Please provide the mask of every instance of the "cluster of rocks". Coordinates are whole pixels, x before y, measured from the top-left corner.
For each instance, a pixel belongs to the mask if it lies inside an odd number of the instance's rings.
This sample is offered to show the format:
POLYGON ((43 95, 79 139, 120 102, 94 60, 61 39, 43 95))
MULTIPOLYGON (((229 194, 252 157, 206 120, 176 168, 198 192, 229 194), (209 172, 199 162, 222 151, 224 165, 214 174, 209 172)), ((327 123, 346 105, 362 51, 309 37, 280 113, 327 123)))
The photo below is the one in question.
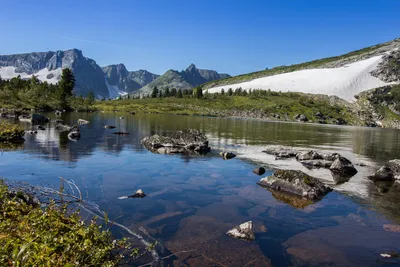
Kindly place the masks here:
POLYGON ((42 125, 47 123, 50 122, 49 118, 46 117, 46 116, 38 114, 23 114, 18 117, 19 121, 23 122, 27 122, 32 124, 35 125, 42 125))
POLYGON ((387 83, 394 82, 399 82, 400 80, 400 52, 398 49, 387 54, 382 57, 382 61, 380 62, 375 70, 371 72, 371 75, 387 83))
POLYGON ((273 155, 277 158, 274 159, 295 158, 305 166, 311 168, 328 168, 334 173, 343 175, 347 176, 351 176, 356 175, 357 171, 351 161, 337 153, 321 154, 317 152, 312 150, 305 152, 300 152, 291 148, 281 147, 276 148, 270 147, 262 152, 273 155))
POLYGON ((206 136, 198 130, 194 129, 186 129, 188 130, 178 131, 174 133, 170 136, 165 136, 155 135, 148 137, 144 138, 141 142, 147 149, 153 152, 163 154, 175 154, 179 153, 188 154, 193 153, 204 154, 210 151, 209 143, 206 136))

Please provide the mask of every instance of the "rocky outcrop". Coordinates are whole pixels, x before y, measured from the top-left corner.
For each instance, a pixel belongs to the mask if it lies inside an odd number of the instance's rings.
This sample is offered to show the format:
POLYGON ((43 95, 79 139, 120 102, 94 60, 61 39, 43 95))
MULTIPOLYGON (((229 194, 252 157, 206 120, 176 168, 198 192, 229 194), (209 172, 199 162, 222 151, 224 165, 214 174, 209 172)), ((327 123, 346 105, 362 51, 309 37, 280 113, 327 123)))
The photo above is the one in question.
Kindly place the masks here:
POLYGON ((44 124, 49 122, 50 120, 46 117, 42 115, 38 114, 30 114, 26 115, 21 115, 17 118, 22 122, 28 122, 32 124, 44 124))
POLYGON ((296 158, 298 161, 313 160, 318 160, 323 159, 323 155, 320 154, 312 150, 305 152, 301 152, 297 154, 296 153, 296 158))
POLYGON ((255 239, 255 235, 253 231, 252 221, 248 221, 228 231, 226 234, 231 237, 245 240, 250 241, 254 241, 255 239))
POLYGON ((298 114, 293 118, 296 120, 300 122, 307 122, 308 120, 309 119, 305 116, 307 115, 302 114, 298 114))
POLYGON ((178 131, 174 133, 170 136, 165 136, 155 135, 148 137, 144 138, 141 142, 146 148, 153 152, 158 153, 164 154, 187 153, 206 153, 210 151, 210 146, 209 148, 207 137, 198 130, 192 129, 186 129, 188 130, 178 131))
POLYGON ((367 177, 371 180, 374 181, 389 181, 400 180, 400 159, 395 159, 387 162, 379 169, 373 174, 367 177))
POLYGON ((372 75, 377 78, 388 83, 391 82, 399 82, 400 80, 400 50, 390 52, 382 57, 382 61, 380 62, 375 70, 371 72, 371 76, 372 75))
POLYGON ((316 178, 310 176, 306 174, 301 171, 293 170, 277 170, 272 176, 266 177, 261 179, 258 183, 259 185, 264 186, 273 190, 282 191, 289 193, 312 200, 317 200, 321 199, 328 193, 333 190, 331 188, 325 185, 320 181, 316 178))

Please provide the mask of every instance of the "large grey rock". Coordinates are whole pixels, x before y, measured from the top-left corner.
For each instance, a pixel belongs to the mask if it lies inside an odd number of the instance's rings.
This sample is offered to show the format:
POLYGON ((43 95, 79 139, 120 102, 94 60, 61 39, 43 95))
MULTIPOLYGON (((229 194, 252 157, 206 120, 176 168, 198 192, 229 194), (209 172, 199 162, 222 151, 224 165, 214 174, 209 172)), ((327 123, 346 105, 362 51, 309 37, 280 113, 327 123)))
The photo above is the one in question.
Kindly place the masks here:
POLYGON ((328 160, 322 160, 316 159, 318 160, 304 160, 299 162, 305 166, 311 168, 330 168, 333 162, 328 160))
POLYGON ((28 122, 34 124, 44 124, 49 122, 50 120, 46 117, 44 115, 36 114, 30 114, 26 115, 21 115, 17 118, 22 122, 28 122))
POLYGON ((371 180, 374 181, 389 181, 400 180, 400 159, 395 159, 387 162, 379 169, 373 174, 367 177, 371 180))
POLYGON ((259 185, 264 186, 273 190, 282 191, 289 193, 312 200, 319 200, 333 189, 325 185, 320 181, 316 178, 310 176, 301 171, 295 170, 277 170, 272 176, 266 177, 261 179, 258 183, 259 185))
POLYGON ((330 170, 333 172, 339 173, 348 176, 356 175, 357 171, 353 164, 347 158, 340 156, 334 161, 330 167, 330 170))
POLYGON ((188 130, 178 131, 174 133, 170 136, 165 136, 155 135, 148 137, 144 138, 141 142, 147 149, 156 153, 168 154, 179 153, 206 153, 210 151, 210 146, 209 148, 207 137, 198 130, 194 129, 186 129, 188 130))
POLYGON ((236 227, 232 229, 227 232, 227 235, 232 237, 249 241, 253 241, 255 240, 255 236, 252 227, 252 221, 248 221, 248 222, 243 223, 236 227))
POLYGON ((58 123, 55 127, 55 129, 59 131, 66 132, 79 131, 78 125, 77 127, 76 125, 72 126, 66 125, 62 123, 58 123))

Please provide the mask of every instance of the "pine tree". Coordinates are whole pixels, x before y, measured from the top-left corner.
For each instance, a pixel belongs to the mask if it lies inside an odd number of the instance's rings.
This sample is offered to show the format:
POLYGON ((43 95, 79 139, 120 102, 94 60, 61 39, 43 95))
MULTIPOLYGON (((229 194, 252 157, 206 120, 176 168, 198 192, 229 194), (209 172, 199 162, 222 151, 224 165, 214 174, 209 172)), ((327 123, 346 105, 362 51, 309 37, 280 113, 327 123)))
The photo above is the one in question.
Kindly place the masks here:
POLYGON ((193 97, 197 97, 195 98, 199 99, 203 97, 203 92, 201 87, 198 87, 194 88, 192 93, 193 97))
POLYGON ((177 97, 179 98, 183 98, 183 94, 181 89, 179 89, 177 93, 177 97))
POLYGON ((159 92, 157 86, 155 86, 152 91, 151 98, 156 98, 157 97, 159 92))
POLYGON ((95 102, 95 96, 92 90, 87 94, 87 96, 88 104, 91 105, 93 105, 95 102))
POLYGON ((72 94, 75 84, 75 80, 74 75, 71 69, 67 68, 66 68, 62 70, 62 74, 61 79, 58 85, 58 99, 60 108, 64 109, 68 108, 68 98, 73 95, 72 94))
POLYGON ((171 91, 170 95, 173 97, 176 97, 177 96, 177 92, 176 88, 173 88, 171 91))
POLYGON ((232 96, 233 95, 233 91, 232 88, 229 88, 228 91, 228 96, 232 96))
POLYGON ((167 87, 164 92, 164 97, 170 97, 170 91, 168 87, 167 87))
POLYGON ((225 96, 225 91, 222 87, 221 92, 222 97, 224 94, 225 96))

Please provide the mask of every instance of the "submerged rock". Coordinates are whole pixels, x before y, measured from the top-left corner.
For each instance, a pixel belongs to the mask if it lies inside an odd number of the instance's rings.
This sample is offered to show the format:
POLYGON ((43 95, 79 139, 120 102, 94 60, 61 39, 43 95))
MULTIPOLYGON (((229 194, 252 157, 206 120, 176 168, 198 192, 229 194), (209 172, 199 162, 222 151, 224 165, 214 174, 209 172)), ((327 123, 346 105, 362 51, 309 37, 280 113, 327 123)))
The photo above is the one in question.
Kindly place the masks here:
POLYGON ((347 158, 340 156, 331 164, 330 169, 333 172, 340 173, 340 174, 352 176, 356 174, 357 172, 357 171, 353 165, 347 158))
POLYGON ((81 135, 79 131, 73 131, 69 133, 68 136, 69 139, 77 140, 78 139, 82 136, 81 135))
POLYGON ((45 127, 44 127, 41 125, 34 125, 33 128, 35 130, 42 130, 42 131, 46 130, 45 127))
POLYGON ((141 190, 143 189, 140 189, 138 190, 133 194, 129 196, 123 196, 117 198, 119 199, 135 198, 143 198, 147 195, 141 190))
POLYGON ((55 129, 59 131, 70 132, 75 131, 79 131, 78 125, 77 127, 76 125, 72 126, 66 125, 62 123, 58 123, 55 127, 55 129))
POLYGON ((234 238, 243 239, 249 241, 253 241, 255 240, 255 236, 252 227, 252 221, 248 221, 228 231, 226 234, 234 238))
POLYGON ((78 119, 78 125, 84 125, 89 124, 89 121, 81 119, 78 119))
POLYGON ((107 129, 113 129, 117 127, 110 125, 109 125, 105 125, 104 128, 107 129))
POLYGON ((317 159, 319 160, 306 160, 300 161, 300 163, 309 168, 330 168, 333 162, 331 161, 325 160, 321 160, 317 159))
POLYGON ((266 177, 261 179, 258 183, 259 185, 264 186, 277 191, 282 191, 293 194, 312 200, 317 200, 321 199, 328 193, 333 190, 331 188, 325 185, 320 181, 316 178, 310 176, 301 171, 295 170, 277 170, 272 176, 266 177))
POLYGON ((373 174, 367 177, 371 180, 374 181, 389 181, 400 180, 400 159, 395 159, 387 162, 379 169, 373 174))
POLYGON ((129 135, 129 132, 119 131, 118 132, 114 132, 111 134, 122 135, 129 135))
POLYGON ((288 158, 295 157, 297 153, 299 152, 291 148, 283 147, 277 147, 279 148, 273 147, 267 147, 263 152, 268 154, 276 156, 276 159, 284 158, 288 158))
POLYGON ((252 172, 258 175, 262 175, 266 172, 265 168, 261 167, 258 167, 254 169, 253 170, 252 172))
POLYGON ((237 156, 233 153, 231 152, 220 152, 220 156, 222 156, 224 160, 228 160, 233 158, 237 156))
POLYGON ((168 154, 179 153, 206 153, 210 151, 210 146, 209 148, 207 137, 198 130, 192 129, 186 129, 188 130, 178 131, 174 133, 170 136, 165 136, 155 135, 148 137, 144 138, 141 142, 146 148, 153 152, 158 153, 168 154))
POLYGON ((17 118, 22 122, 28 122, 34 124, 44 124, 49 122, 50 120, 46 117, 42 115, 38 114, 30 114, 26 115, 21 115, 17 118))

